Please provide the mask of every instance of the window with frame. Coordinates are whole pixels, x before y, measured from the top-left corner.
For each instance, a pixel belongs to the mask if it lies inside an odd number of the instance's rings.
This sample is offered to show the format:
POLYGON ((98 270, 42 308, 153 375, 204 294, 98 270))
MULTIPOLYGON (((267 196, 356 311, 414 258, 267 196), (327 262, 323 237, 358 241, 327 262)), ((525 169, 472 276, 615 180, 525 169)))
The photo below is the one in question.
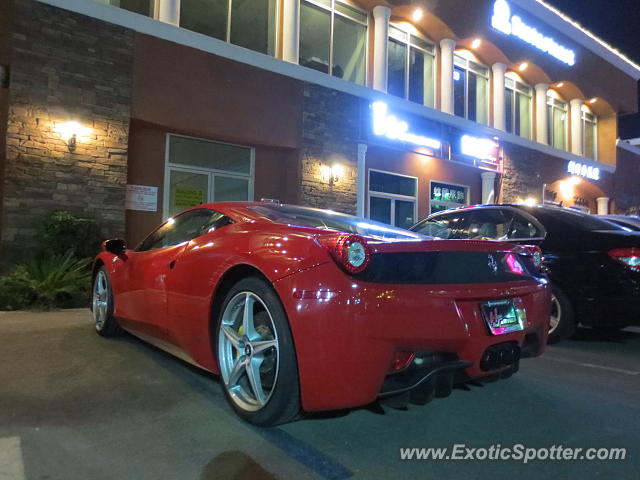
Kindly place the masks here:
POLYGON ((270 55, 275 55, 276 35, 276 18, 277 0, 181 0, 180 7, 180 26, 187 29, 225 41, 256 51, 270 55))
POLYGON ((532 128, 532 88, 516 79, 505 77, 505 104, 506 126, 507 132, 529 139, 531 138, 532 128))
POLYGON ((430 203, 429 205, 431 214, 441 211, 468 205, 469 203, 469 187, 461 185, 444 183, 442 182, 430 181, 430 203))
POLYGON ((549 145, 561 150, 567 150, 568 122, 567 123, 568 113, 568 108, 567 103, 551 96, 548 96, 547 106, 548 114, 548 137, 549 145))
POLYGON ((168 217, 188 208, 215 201, 245 201, 253 199, 253 149, 248 147, 219 143, 206 140, 174 135, 168 135, 168 153, 165 186, 164 215, 168 217))
POLYGON ((582 110, 582 114, 583 148, 584 156, 597 161, 597 116, 591 112, 588 106, 583 105, 582 110))
POLYGON ((411 34, 391 25, 389 29, 388 50, 388 93, 433 108, 435 104, 435 48, 433 44, 422 38, 411 34))
POLYGON ((376 221, 402 228, 408 228, 416 223, 417 189, 417 178, 408 176, 373 170, 369 170, 369 218, 376 221))
POLYGON ((299 64, 364 86, 366 78, 367 36, 368 16, 366 12, 341 1, 337 0, 301 0, 300 9, 300 33, 299 64))
POLYGON ((488 124, 488 104, 489 94, 488 90, 489 80, 489 69, 478 63, 457 54, 454 57, 454 70, 453 74, 454 88, 454 115, 484 124, 488 124))

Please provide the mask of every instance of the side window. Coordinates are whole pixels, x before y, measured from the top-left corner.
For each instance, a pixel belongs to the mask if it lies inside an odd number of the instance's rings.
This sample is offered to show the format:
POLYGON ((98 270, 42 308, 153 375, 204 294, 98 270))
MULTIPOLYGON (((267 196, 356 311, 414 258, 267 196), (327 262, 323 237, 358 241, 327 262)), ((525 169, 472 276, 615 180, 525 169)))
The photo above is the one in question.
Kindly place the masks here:
POLYGON ((185 242, 226 225, 232 222, 229 218, 218 212, 207 209, 196 209, 184 213, 174 218, 170 218, 160 227, 152 233, 140 244, 136 250, 140 252, 173 246, 185 242))
POLYGON ((539 229, 534 223, 525 217, 515 212, 509 235, 509 239, 517 239, 540 238, 544 236, 544 232, 539 229))
POLYGON ((509 238, 510 227, 512 219, 512 212, 499 209, 487 209, 485 210, 476 210, 471 213, 470 222, 468 230, 470 239, 494 239, 503 240, 509 238))
POLYGON ((414 230, 420 233, 446 239, 466 239, 468 234, 466 226, 468 219, 468 214, 461 212, 454 213, 443 215, 439 215, 426 222, 424 222, 417 228, 414 230))

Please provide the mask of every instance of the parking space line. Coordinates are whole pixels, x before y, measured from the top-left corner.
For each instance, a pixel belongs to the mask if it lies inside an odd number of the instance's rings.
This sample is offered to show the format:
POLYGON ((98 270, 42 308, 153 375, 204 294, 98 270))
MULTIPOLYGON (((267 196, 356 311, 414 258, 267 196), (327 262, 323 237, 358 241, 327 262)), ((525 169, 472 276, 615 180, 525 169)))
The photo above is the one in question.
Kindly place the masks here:
POLYGON ((606 366, 583 362, 579 362, 560 358, 547 355, 544 355, 540 358, 557 362, 575 365, 589 368, 593 368, 622 374, 635 376, 640 375, 639 371, 630 370, 613 367, 606 366))
POLYGON ((26 480, 19 437, 8 437, 6 438, 0 438, 0 480, 26 480))
POLYGON ((268 441, 282 450, 285 454, 303 464, 328 480, 345 480, 353 476, 352 472, 344 466, 301 440, 293 436, 281 429, 277 428, 254 428, 256 432, 268 441))

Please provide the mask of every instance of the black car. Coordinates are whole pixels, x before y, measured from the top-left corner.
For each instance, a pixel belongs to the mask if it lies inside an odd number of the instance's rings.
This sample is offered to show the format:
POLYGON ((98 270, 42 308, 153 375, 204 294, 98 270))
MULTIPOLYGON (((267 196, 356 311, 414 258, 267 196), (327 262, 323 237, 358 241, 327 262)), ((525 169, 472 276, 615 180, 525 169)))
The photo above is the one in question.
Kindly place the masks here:
POLYGON ((514 243, 539 246, 542 250, 553 288, 553 300, 549 336, 549 343, 556 342, 573 334, 578 323, 596 328, 607 329, 621 329, 631 325, 640 325, 640 232, 635 232, 597 217, 567 208, 547 206, 500 205, 478 205, 437 213, 411 227, 412 231, 448 239, 476 239, 507 240, 514 243))

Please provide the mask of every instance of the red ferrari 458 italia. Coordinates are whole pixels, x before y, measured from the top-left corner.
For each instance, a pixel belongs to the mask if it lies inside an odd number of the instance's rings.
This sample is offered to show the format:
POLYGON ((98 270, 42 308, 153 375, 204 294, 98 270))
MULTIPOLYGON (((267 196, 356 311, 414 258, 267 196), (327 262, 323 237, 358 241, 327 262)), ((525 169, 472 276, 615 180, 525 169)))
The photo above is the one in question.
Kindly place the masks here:
POLYGON ((220 375, 225 396, 239 416, 256 425, 269 426, 291 421, 304 412, 345 408, 367 404, 379 398, 423 404, 435 396, 447 396, 455 383, 483 377, 507 377, 516 371, 521 357, 541 355, 546 343, 550 305, 549 288, 536 250, 496 242, 439 240, 356 217, 325 210, 268 203, 233 202, 208 204, 193 208, 165 221, 134 249, 128 249, 122 240, 107 240, 94 263, 92 308, 97 332, 110 337, 123 329, 195 365, 220 375))

